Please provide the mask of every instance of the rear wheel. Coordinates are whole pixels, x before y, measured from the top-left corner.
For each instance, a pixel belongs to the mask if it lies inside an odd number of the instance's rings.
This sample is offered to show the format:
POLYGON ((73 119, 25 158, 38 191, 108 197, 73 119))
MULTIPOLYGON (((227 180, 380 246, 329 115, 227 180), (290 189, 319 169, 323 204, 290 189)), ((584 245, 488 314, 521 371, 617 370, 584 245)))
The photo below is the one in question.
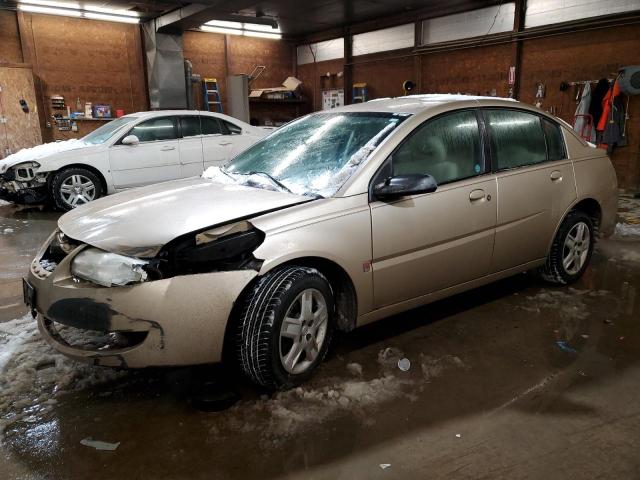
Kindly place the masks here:
POLYGON ((70 168, 59 172, 55 176, 52 183, 52 192, 55 203, 58 208, 67 211, 101 197, 103 193, 100 178, 93 172, 87 169, 79 168, 70 168))
POLYGON ((572 211, 566 217, 558 230, 545 265, 540 270, 541 276, 549 282, 557 284, 568 284, 574 282, 580 278, 588 266, 593 250, 595 237, 593 221, 586 213, 579 211, 572 211))
POLYGON ((289 266, 267 273, 247 296, 237 326, 236 336, 237 344, 237 358, 244 373, 256 384, 273 389, 286 389, 300 384, 307 380, 326 355, 331 338, 333 325, 333 295, 327 279, 316 269, 296 266, 289 266))

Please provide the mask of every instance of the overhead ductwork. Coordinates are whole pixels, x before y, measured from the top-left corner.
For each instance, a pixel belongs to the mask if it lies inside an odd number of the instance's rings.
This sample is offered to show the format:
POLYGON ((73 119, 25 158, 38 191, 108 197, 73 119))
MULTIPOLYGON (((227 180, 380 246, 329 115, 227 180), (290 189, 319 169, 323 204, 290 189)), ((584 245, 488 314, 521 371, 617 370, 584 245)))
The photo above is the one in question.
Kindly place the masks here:
POLYGON ((143 25, 150 105, 151 109, 187 109, 187 94, 185 86, 183 44, 182 33, 162 33, 157 31, 156 24, 157 20, 151 20, 143 25))

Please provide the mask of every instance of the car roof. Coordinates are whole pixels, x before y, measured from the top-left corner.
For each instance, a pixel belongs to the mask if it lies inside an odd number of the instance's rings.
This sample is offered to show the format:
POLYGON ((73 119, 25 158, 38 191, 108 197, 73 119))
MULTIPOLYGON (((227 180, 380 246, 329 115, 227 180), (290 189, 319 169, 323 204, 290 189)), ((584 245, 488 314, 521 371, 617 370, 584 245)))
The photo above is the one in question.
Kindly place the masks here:
POLYGON ((467 103, 470 101, 477 101, 479 105, 487 106, 491 105, 500 106, 514 106, 513 103, 520 103, 513 99, 484 96, 477 96, 454 94, 423 94, 408 96, 376 99, 363 103, 354 104, 330 110, 333 112, 381 112, 414 114, 422 112, 449 104, 453 107, 457 103, 467 103))
POLYGON ((128 116, 142 118, 158 116, 175 115, 206 115, 219 116, 216 112, 203 111, 193 110, 154 110, 152 111, 144 111, 132 113, 125 115, 128 116))

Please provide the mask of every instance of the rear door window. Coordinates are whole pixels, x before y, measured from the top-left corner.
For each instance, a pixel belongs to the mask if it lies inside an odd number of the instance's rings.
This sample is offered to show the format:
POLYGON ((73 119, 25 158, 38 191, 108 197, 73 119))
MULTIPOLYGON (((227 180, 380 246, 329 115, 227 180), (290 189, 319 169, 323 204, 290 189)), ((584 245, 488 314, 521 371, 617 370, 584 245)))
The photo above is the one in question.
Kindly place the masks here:
POLYGON ((201 118, 202 133, 204 135, 209 135, 220 134, 222 133, 219 121, 215 118, 211 117, 203 116, 199 118, 201 118))
POLYGON ((241 134, 242 132, 242 128, 230 122, 224 120, 220 120, 220 121, 223 126, 223 134, 228 135, 241 134))
POLYGON ((489 109, 484 111, 485 121, 491 136, 491 146, 493 157, 497 165, 497 170, 503 170, 541 163, 547 160, 546 142, 540 117, 534 114, 521 111, 504 109, 489 109))
POLYGON ((198 116, 186 116, 180 118, 181 134, 182 138, 198 136, 201 135, 201 131, 200 120, 198 116))
POLYGON ((542 124, 546 138, 548 154, 548 159, 551 161, 565 159, 567 158, 566 153, 563 135, 560 125, 552 121, 542 117, 542 124))

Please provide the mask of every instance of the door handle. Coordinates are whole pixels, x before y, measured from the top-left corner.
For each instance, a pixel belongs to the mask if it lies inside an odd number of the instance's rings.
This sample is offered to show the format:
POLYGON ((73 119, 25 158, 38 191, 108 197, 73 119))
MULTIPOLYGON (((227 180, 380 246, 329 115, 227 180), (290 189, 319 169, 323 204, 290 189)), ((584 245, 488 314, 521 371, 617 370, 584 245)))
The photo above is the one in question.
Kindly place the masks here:
POLYGON ((475 189, 470 192, 469 197, 470 201, 474 202, 477 201, 481 200, 485 198, 485 194, 484 190, 480 189, 475 189))
POLYGON ((164 146, 159 150, 164 151, 170 151, 175 150, 176 147, 174 146, 164 146))
POLYGON ((231 142, 222 142, 218 144, 221 146, 225 146, 230 145, 233 143, 231 142))
POLYGON ((550 179, 555 182, 563 181, 562 180, 562 174, 560 171, 554 170, 556 171, 552 171, 550 175, 550 179))

